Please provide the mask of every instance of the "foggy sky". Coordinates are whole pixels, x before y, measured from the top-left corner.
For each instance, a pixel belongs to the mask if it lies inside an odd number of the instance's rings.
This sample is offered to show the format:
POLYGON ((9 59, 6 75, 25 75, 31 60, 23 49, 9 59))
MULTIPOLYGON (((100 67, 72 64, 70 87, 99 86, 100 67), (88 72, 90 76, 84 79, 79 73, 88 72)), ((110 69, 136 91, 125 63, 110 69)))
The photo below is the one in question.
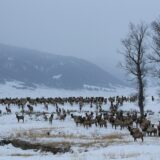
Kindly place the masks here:
POLYGON ((160 0, 86 0, 0 0, 0 43, 40 50, 62 55, 70 55, 88 60, 97 64, 106 70, 113 71, 117 71, 116 67, 118 62, 121 58, 117 51, 121 46, 121 39, 125 37, 128 31, 128 26, 129 22, 137 23, 141 21, 150 22, 157 18, 160 14, 160 0))

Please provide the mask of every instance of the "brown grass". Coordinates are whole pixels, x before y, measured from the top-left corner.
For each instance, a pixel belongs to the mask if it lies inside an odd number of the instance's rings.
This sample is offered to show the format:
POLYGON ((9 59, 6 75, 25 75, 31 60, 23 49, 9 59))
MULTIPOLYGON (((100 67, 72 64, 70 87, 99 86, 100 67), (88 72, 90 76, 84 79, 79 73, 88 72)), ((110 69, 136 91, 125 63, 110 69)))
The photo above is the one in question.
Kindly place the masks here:
MULTIPOLYGON (((126 134, 117 134, 119 133, 108 134, 100 136, 93 135, 89 136, 84 135, 68 134, 60 133, 47 135, 47 132, 49 132, 53 131, 53 128, 40 128, 38 129, 29 130, 25 131, 17 132, 10 138, 18 138, 29 139, 32 141, 36 142, 42 138, 51 138, 53 141, 55 137, 56 138, 61 138, 65 139, 60 141, 60 142, 55 141, 57 142, 51 141, 53 142, 42 142, 47 145, 49 144, 56 145, 60 146, 58 145, 62 144, 66 145, 77 146, 86 148, 95 147, 106 147, 110 145, 117 144, 128 144, 130 141, 125 140, 125 138, 126 134), (78 142, 75 141, 79 140, 78 141, 78 142)), ((58 128, 54 128, 55 130, 58 128)))
POLYGON ((34 155, 32 154, 25 154, 15 153, 17 154, 12 154, 9 156, 18 157, 30 157, 34 155))
POLYGON ((123 139, 123 135, 117 134, 112 134, 108 135, 105 135, 99 138, 104 141, 115 140, 122 140, 123 139))
POLYGON ((140 156, 140 154, 138 153, 121 153, 120 155, 115 153, 106 153, 108 154, 104 154, 104 157, 106 160, 111 159, 117 159, 119 156, 120 159, 133 158, 140 156))
POLYGON ((130 158, 137 157, 141 155, 140 153, 125 153, 127 154, 122 154, 120 155, 122 159, 123 158, 130 158))
POLYGON ((59 148, 60 146, 67 147, 71 145, 73 145, 73 143, 67 142, 51 142, 47 143, 43 143, 47 146, 55 147, 56 149, 57 145, 59 148))
POLYGON ((11 137, 17 138, 22 137, 20 138, 25 138, 25 137, 33 139, 40 138, 57 138, 72 139, 82 139, 86 140, 91 139, 93 138, 90 138, 84 135, 80 135, 68 134, 62 134, 64 133, 60 134, 53 134, 47 135, 47 131, 48 132, 52 131, 48 129, 49 130, 39 131, 35 131, 37 132, 30 130, 28 131, 18 132, 13 135, 12 133, 11 137))

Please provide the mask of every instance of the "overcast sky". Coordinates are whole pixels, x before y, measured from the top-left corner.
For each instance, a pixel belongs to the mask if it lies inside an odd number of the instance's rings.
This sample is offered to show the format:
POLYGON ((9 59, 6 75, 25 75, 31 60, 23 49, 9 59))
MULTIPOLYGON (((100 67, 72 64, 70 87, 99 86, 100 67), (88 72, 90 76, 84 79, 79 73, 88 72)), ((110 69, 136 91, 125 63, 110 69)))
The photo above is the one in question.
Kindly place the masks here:
POLYGON ((0 0, 0 43, 40 50, 62 55, 70 55, 88 60, 97 64, 103 68, 110 71, 114 71, 117 64, 121 56, 116 52, 121 46, 121 39, 124 38, 128 31, 128 26, 129 22, 137 23, 141 21, 150 22, 157 18, 160 14, 160 0, 0 0))

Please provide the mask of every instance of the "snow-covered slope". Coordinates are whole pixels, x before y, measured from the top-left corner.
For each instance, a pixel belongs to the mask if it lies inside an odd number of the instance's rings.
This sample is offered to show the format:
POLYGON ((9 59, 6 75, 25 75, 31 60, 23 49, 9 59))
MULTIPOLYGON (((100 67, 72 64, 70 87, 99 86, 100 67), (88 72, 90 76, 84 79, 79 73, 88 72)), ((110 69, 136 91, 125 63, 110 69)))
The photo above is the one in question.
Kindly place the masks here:
POLYGON ((35 84, 41 85, 45 85, 49 87, 55 88, 74 89, 82 89, 85 84, 87 85, 103 87, 109 87, 111 83, 113 86, 118 85, 125 85, 121 81, 116 78, 109 73, 103 70, 99 67, 87 61, 73 57, 56 55, 32 50, 9 46, 0 44, 0 82, 11 81, 19 81, 24 82, 25 86, 29 86, 35 87, 35 84))
POLYGON ((131 90, 134 92, 133 89, 125 87, 109 88, 95 88, 95 87, 92 89, 81 89, 73 90, 57 89, 48 87, 41 85, 42 86, 36 85, 37 87, 33 89, 32 87, 25 87, 23 84, 23 83, 17 81, 13 81, 11 82, 7 82, 4 84, 0 84, 0 97, 29 97, 27 96, 36 97, 59 97, 80 96, 116 96, 117 94, 121 96, 122 95, 126 94, 127 95, 129 94, 131 90))

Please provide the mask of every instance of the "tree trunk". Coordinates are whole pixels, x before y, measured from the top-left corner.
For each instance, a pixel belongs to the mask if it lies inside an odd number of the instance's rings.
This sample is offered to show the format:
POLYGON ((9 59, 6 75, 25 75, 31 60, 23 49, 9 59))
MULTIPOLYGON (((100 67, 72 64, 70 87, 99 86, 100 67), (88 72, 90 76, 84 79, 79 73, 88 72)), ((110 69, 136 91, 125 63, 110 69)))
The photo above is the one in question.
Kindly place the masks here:
POLYGON ((138 97, 138 105, 140 109, 140 113, 143 118, 144 114, 144 90, 143 81, 141 76, 139 76, 138 81, 139 88, 138 91, 139 96, 138 97))

